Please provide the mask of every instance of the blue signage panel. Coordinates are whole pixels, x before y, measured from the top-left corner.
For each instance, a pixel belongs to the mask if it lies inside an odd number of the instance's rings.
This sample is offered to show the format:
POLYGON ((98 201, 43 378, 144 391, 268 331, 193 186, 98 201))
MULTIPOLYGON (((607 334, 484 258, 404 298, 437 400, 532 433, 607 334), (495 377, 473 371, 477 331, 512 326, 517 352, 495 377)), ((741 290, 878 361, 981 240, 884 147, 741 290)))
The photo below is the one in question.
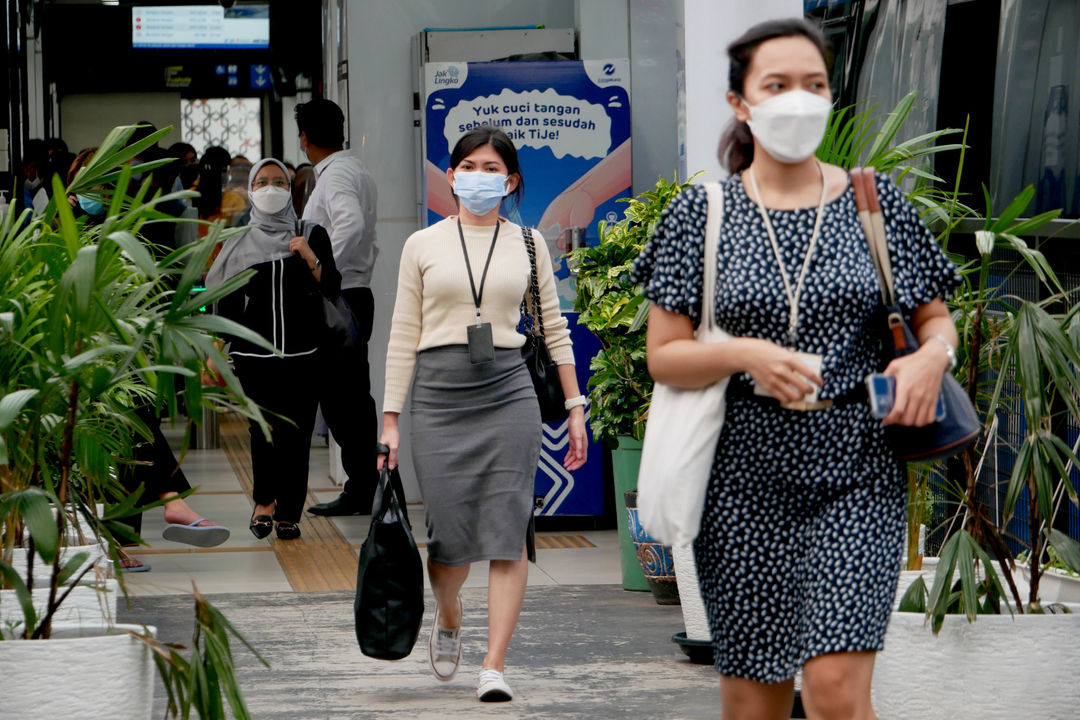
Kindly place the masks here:
POLYGON ((271 78, 269 66, 264 64, 250 65, 250 81, 252 90, 268 90, 271 86, 271 78))

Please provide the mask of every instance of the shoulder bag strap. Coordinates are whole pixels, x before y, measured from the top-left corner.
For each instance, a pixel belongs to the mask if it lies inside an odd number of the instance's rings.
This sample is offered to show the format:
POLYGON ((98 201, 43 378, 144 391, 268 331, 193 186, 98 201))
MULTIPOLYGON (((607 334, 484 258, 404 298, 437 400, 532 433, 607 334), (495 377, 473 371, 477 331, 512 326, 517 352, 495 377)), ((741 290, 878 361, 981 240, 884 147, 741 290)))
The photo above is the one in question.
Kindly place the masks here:
POLYGON ((531 305, 531 313, 522 312, 530 321, 530 332, 535 336, 544 337, 544 328, 541 303, 539 291, 535 244, 531 228, 523 225, 521 229, 530 263, 530 281, 526 296, 523 300, 523 306, 531 305))
POLYGON ((701 327, 706 330, 716 329, 715 308, 715 301, 717 262, 717 253, 720 231, 723 224, 724 210, 723 187, 719 182, 709 182, 704 184, 707 196, 707 216, 705 232, 703 258, 704 264, 701 327))
POLYGON ((895 296, 893 279, 882 214, 877 192, 874 169, 870 168, 856 168, 851 171, 851 179, 860 221, 863 227, 878 276, 883 303, 888 306, 895 306, 895 296))
POLYGON ((887 321, 892 338, 894 352, 899 355, 908 353, 918 348, 918 344, 903 318, 895 296, 894 279, 892 273, 887 244, 883 217, 877 193, 874 168, 852 169, 852 182, 861 221, 867 236, 877 272, 883 301, 887 311, 887 321))

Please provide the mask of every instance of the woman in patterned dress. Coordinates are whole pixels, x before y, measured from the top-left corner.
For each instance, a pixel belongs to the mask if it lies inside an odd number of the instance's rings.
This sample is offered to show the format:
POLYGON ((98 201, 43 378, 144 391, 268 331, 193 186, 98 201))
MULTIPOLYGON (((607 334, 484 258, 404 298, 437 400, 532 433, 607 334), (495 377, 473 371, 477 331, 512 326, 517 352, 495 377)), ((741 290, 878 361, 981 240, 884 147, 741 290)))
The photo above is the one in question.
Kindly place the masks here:
POLYGON ((724 217, 718 244, 716 319, 736 339, 711 346, 696 342, 693 333, 701 312, 703 245, 708 207, 703 187, 692 187, 673 200, 634 270, 651 302, 647 345, 649 368, 656 381, 688 388, 703 387, 730 375, 725 422, 716 451, 695 556, 715 649, 724 720, 790 718, 795 672, 803 670, 802 700, 810 718, 873 719, 870 691, 875 652, 881 649, 899 573, 904 529, 905 489, 901 465, 885 442, 883 424, 925 425, 933 421, 939 385, 953 358, 957 335, 943 299, 957 286, 956 274, 913 208, 884 174, 877 177, 897 292, 922 349, 890 364, 884 372, 896 379, 895 409, 881 422, 870 415, 863 378, 878 370, 878 349, 870 331, 879 302, 877 279, 846 170, 815 160, 831 104, 823 36, 817 28, 801 19, 756 25, 730 46, 730 103, 737 120, 721 142, 721 158, 734 174, 723 183, 724 217))

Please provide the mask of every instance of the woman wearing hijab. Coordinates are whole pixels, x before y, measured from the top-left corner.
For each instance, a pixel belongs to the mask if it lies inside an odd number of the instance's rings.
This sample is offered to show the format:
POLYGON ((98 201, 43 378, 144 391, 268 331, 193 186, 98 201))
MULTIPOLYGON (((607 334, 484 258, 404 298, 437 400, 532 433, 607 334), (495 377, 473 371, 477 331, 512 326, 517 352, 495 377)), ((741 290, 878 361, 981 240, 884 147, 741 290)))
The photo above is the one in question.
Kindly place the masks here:
POLYGON ((206 287, 214 287, 249 268, 256 271, 250 282, 218 303, 217 313, 241 323, 271 342, 280 355, 240 339, 232 339, 229 354, 245 393, 268 413, 272 439, 268 441, 255 423, 250 424, 255 506, 249 528, 257 538, 265 538, 274 528, 280 540, 299 538, 298 523, 306 496, 309 452, 316 408, 314 384, 319 329, 322 324, 321 293, 334 300, 340 292, 340 276, 336 268, 328 233, 318 225, 306 224, 299 235, 287 169, 278 160, 268 159, 255 163, 248 176, 248 194, 252 207, 249 231, 227 241, 207 275, 206 287))

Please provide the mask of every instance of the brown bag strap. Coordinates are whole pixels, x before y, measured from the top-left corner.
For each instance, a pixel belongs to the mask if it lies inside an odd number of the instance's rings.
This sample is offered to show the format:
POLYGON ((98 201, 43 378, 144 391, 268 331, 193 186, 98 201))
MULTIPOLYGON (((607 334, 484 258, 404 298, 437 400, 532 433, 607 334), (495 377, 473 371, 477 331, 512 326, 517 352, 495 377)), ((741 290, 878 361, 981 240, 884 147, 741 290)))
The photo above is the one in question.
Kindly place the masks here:
POLYGON ((874 168, 852 168, 851 177, 859 217, 867 237, 869 247, 879 279, 883 302, 891 306, 896 304, 893 277, 884 226, 884 222, 876 186, 874 168))
POLYGON ((874 167, 852 169, 851 174, 852 184, 859 216, 868 240, 869 247, 879 279, 879 283, 883 304, 888 308, 888 322, 896 351, 902 353, 908 350, 907 336, 904 331, 904 321, 897 304, 882 212, 877 192, 874 167))

